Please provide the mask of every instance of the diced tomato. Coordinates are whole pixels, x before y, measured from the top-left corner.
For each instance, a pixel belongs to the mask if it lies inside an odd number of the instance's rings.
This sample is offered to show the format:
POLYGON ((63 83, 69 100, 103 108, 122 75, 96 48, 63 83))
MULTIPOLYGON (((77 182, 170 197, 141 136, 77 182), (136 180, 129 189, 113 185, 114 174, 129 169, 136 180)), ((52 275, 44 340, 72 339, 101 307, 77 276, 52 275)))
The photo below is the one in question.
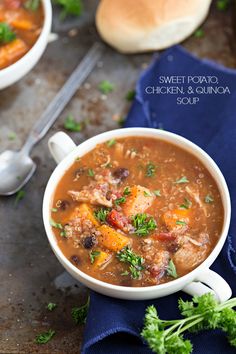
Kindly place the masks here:
POLYGON ((21 0, 4 0, 5 5, 8 9, 13 10, 20 8, 21 4, 21 0))
POLYGON ((176 239, 176 235, 174 233, 168 232, 160 232, 160 233, 152 235, 153 238, 158 240, 161 241, 172 241, 176 239))
POLYGON ((108 223, 112 226, 116 228, 122 229, 126 226, 128 225, 128 219, 120 213, 114 209, 113 208, 109 214, 108 214, 106 219, 108 223))

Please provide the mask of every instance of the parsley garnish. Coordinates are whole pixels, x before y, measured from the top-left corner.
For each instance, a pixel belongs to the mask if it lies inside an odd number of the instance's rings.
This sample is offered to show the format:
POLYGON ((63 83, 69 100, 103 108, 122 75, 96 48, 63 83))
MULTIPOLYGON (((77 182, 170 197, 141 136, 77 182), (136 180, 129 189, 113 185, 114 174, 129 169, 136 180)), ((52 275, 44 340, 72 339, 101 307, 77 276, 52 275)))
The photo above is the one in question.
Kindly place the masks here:
POLYGON ((49 311, 53 311, 57 306, 57 304, 53 303, 51 303, 51 302, 47 304, 47 308, 49 311))
POLYGON ((94 177, 95 173, 94 173, 93 169, 88 169, 88 176, 90 177, 94 177))
POLYGON ((63 227, 61 223, 59 223, 55 222, 52 218, 50 221, 50 225, 55 228, 61 229, 62 231, 63 227))
POLYGON ((8 24, 3 22, 0 22, 0 44, 4 44, 8 43, 12 41, 16 38, 16 34, 13 32, 8 24))
POLYGON ((192 206, 192 202, 187 198, 184 198, 184 203, 180 205, 180 209, 188 209, 192 206))
POLYGON ((204 200, 205 200, 205 203, 209 203, 207 204, 212 203, 214 202, 214 198, 210 195, 207 195, 204 200))
POLYGON ((194 36, 197 38, 202 38, 204 36, 204 32, 203 29, 199 28, 201 29, 197 29, 194 33, 194 36))
POLYGON ((81 0, 54 0, 54 2, 62 7, 62 10, 60 16, 62 20, 68 15, 78 16, 78 17, 82 14, 83 10, 83 4, 81 0))
POLYGON ((174 278, 177 278, 178 277, 175 265, 173 261, 171 260, 170 259, 168 266, 166 270, 168 275, 174 278))
POLYGON ((217 0, 216 6, 219 11, 224 11, 228 9, 230 1, 228 0, 217 0))
POLYGON ((132 223, 135 228, 135 232, 133 232, 139 236, 143 236, 148 235, 150 231, 155 230, 157 227, 156 222, 153 217, 148 217, 144 212, 143 214, 139 213, 141 214, 136 214, 132 219, 132 223))
POLYGON ((131 90, 127 92, 126 97, 125 97, 127 101, 133 101, 135 97, 136 93, 136 91, 135 90, 131 90))
POLYGON ((113 91, 114 89, 114 85, 107 80, 102 80, 104 81, 101 81, 98 87, 100 91, 104 94, 107 94, 113 91))
POLYGON ((76 324, 84 324, 86 321, 90 300, 90 297, 88 297, 88 299, 86 303, 82 306, 80 307, 76 307, 72 308, 71 313, 71 315, 73 319, 76 324))
POLYGON ((146 191, 144 191, 144 196, 147 197, 151 197, 152 195, 152 194, 146 191))
POLYGON ((15 201, 14 205, 17 206, 20 200, 21 201, 25 196, 26 192, 23 190, 19 190, 16 195, 15 201))
POLYGON ((82 124, 78 122, 76 122, 72 114, 71 114, 67 116, 64 123, 64 128, 69 131, 74 132, 80 132, 82 129, 82 124))
POLYGON ((40 0, 27 0, 24 4, 24 6, 27 10, 34 11, 35 11, 39 8, 40 0))
POLYGON ((152 192, 155 194, 153 195, 160 197, 161 195, 161 194, 160 190, 156 190, 152 192))
POLYGON ((93 264, 95 260, 95 258, 99 256, 101 252, 99 251, 92 251, 89 253, 90 259, 91 264, 93 264))
POLYGON ((127 196, 131 194, 130 187, 128 186, 124 188, 123 195, 127 196))
POLYGON ((52 213, 53 212, 57 212, 59 210, 56 208, 51 208, 52 213))
POLYGON ((122 276, 128 276, 129 275, 129 271, 125 271, 120 274, 122 276))
POLYGON ((110 211, 109 209, 102 208, 100 209, 95 211, 94 214, 97 220, 98 220, 102 223, 104 223, 106 220, 106 218, 110 211))
POLYGON ((186 176, 184 176, 174 182, 175 184, 179 184, 188 183, 189 181, 186 176))
POLYGON ((146 166, 146 176, 149 177, 153 177, 155 174, 156 170, 156 166, 154 164, 150 163, 149 162, 146 166))
POLYGON ((44 344, 48 342, 48 341, 52 339, 52 338, 55 334, 56 332, 53 330, 50 329, 46 332, 44 332, 36 336, 35 342, 38 344, 44 344))
POLYGON ((176 226, 177 225, 185 226, 186 224, 186 222, 179 220, 177 220, 176 222, 176 226))
MULTIPOLYGON (((139 279, 141 275, 141 271, 144 269, 143 262, 144 264, 144 259, 140 256, 134 253, 130 247, 128 246, 127 246, 121 250, 121 251, 117 253, 117 258, 122 262, 127 263, 129 264, 129 268, 130 274, 132 279, 139 279)), ((127 275, 127 272, 122 273, 126 275, 127 275)))
POLYGON ((121 197, 117 199, 114 201, 115 205, 117 205, 122 204, 126 202, 126 198, 124 196, 122 197, 121 197))
POLYGON ((106 143, 108 147, 111 147, 116 144, 116 140, 114 139, 110 139, 112 140, 107 141, 107 143, 106 143))
POLYGON ((236 348, 236 325, 236 313, 233 309, 236 305, 236 298, 232 298, 225 302, 219 304, 211 293, 207 293, 201 296, 197 296, 193 297, 192 301, 184 301, 180 298, 178 306, 181 313, 184 318, 175 320, 164 320, 160 319, 154 306, 150 306, 147 308, 144 322, 144 327, 141 333, 141 335, 146 341, 153 352, 158 354, 169 353, 173 353, 190 354, 192 351, 192 346, 191 342, 183 337, 184 331, 195 332, 212 329, 212 330, 219 329, 226 333, 229 343, 236 348))

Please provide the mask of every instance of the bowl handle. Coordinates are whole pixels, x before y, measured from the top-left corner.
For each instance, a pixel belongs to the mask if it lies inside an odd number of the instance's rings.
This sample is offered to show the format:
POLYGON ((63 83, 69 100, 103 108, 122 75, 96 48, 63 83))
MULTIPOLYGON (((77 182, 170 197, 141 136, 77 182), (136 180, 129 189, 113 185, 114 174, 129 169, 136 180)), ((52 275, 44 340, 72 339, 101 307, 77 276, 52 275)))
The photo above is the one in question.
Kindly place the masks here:
POLYGON ((49 139, 48 144, 49 150, 52 156, 58 165, 72 150, 74 150, 76 146, 76 145, 73 141, 68 135, 63 132, 58 132, 55 134, 49 139))
POLYGON ((190 295, 195 296, 200 296, 208 292, 211 292, 216 298, 219 302, 223 302, 227 300, 231 297, 232 293, 232 291, 229 285, 228 284, 220 275, 213 271, 209 269, 205 269, 202 273, 199 274, 193 282, 185 286, 182 290, 190 295))

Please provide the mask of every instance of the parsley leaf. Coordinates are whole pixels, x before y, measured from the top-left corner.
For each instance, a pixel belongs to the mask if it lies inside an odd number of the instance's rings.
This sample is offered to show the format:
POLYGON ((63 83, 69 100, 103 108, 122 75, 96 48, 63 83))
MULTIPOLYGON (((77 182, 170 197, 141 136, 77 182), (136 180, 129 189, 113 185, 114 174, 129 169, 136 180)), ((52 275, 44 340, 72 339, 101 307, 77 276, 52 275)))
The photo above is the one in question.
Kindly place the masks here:
POLYGON ((98 87, 100 91, 104 94, 107 94, 113 91, 114 89, 114 85, 110 82, 108 80, 104 80, 102 81, 101 81, 98 87))
POLYGON ((219 11, 224 11, 228 9, 230 2, 229 0, 217 0, 216 6, 219 11))
POLYGON ((212 203, 214 202, 214 198, 212 196, 208 195, 207 195, 204 200, 205 200, 205 203, 209 203, 207 204, 212 203))
POLYGON ((160 190, 156 190, 152 192, 155 194, 153 195, 160 197, 161 195, 161 194, 160 190))
POLYGON ((62 20, 68 15, 78 16, 79 17, 82 13, 84 8, 81 0, 54 0, 54 2, 62 7, 62 10, 60 16, 62 20))
MULTIPOLYGON (((127 246, 117 253, 117 258, 122 262, 127 263, 129 264, 129 268, 130 274, 132 279, 139 279, 141 275, 141 271, 144 270, 144 265, 143 267, 144 260, 142 257, 133 252, 131 248, 128 246, 127 246)), ((128 275, 127 271, 122 274, 124 275, 128 275)))
POLYGON ((131 194, 130 188, 131 187, 127 186, 124 188, 123 195, 127 196, 131 194))
POLYGON ((146 176, 149 177, 153 177, 155 174, 156 170, 156 166, 152 163, 148 163, 146 166, 146 176))
POLYGON ((28 10, 33 11, 37 11, 38 7, 39 9, 40 0, 28 0, 24 3, 24 7, 28 10))
POLYGON ((171 260, 170 259, 168 266, 166 270, 168 275, 174 278, 177 278, 178 277, 175 265, 173 261, 171 260))
POLYGON ((64 123, 64 128, 69 131, 74 132, 80 132, 82 129, 82 124, 78 122, 76 122, 72 114, 71 114, 67 116, 64 123))
POLYGON ((99 251, 92 251, 89 253, 90 259, 91 264, 93 264, 95 260, 95 258, 99 256, 101 252, 99 251))
POLYGON ((185 221, 177 220, 176 222, 176 226, 177 225, 185 226, 186 224, 186 222, 185 221))
POLYGON ((63 227, 61 223, 59 223, 55 222, 52 218, 50 221, 50 225, 55 228, 61 229, 62 231, 63 227))
POLYGON ((192 202, 187 198, 184 198, 184 203, 180 205, 180 209, 188 209, 192 206, 192 202))
POLYGON ((4 44, 8 43, 12 41, 16 38, 16 34, 13 32, 8 24, 4 22, 0 22, 0 44, 4 44))
POLYGON ((86 303, 82 306, 80 307, 76 307, 72 308, 71 313, 71 315, 73 319, 76 324, 84 324, 86 321, 90 300, 90 297, 88 297, 88 299, 86 303))
POLYGON ((95 211, 94 214, 94 215, 98 221, 99 220, 101 223, 105 223, 107 215, 108 215, 110 211, 109 209, 102 208, 100 209, 95 211))
POLYGON ((197 38, 201 38, 204 37, 204 33, 203 29, 200 28, 198 29, 194 32, 194 36, 197 38))
POLYGON ((117 205, 122 204, 126 202, 126 198, 124 196, 122 197, 121 197, 117 199, 114 201, 115 205, 117 205))
POLYGON ((144 196, 147 197, 151 197, 152 195, 152 194, 146 191, 144 191, 144 196))
POLYGON ((141 214, 136 214, 132 219, 132 223, 135 228, 135 232, 133 232, 139 236, 143 236, 148 235, 150 231, 154 230, 158 227, 157 226, 156 222, 153 217, 149 217, 144 213, 139 213, 141 214))
POLYGON ((111 147, 116 144, 116 140, 114 139, 110 139, 112 140, 107 141, 107 143, 106 143, 108 147, 111 147))
POLYGON ((47 331, 37 335, 35 341, 38 344, 44 344, 48 342, 48 341, 52 339, 52 338, 55 334, 56 332, 53 330, 50 329, 47 331))
POLYGON ((17 206, 20 200, 21 201, 25 196, 26 192, 23 190, 19 190, 16 195, 15 201, 14 205, 17 206))
POLYGON ((88 169, 88 176, 90 177, 94 177, 95 175, 94 170, 92 169, 88 169))
POLYGON ((125 97, 127 101, 133 101, 135 97, 136 93, 136 91, 135 90, 131 90, 127 92, 126 97, 125 97))
POLYGON ((57 306, 57 304, 51 302, 47 304, 47 308, 49 311, 53 311, 57 306))
POLYGON ((188 183, 189 181, 186 176, 184 176, 174 182, 175 184, 179 184, 188 183))

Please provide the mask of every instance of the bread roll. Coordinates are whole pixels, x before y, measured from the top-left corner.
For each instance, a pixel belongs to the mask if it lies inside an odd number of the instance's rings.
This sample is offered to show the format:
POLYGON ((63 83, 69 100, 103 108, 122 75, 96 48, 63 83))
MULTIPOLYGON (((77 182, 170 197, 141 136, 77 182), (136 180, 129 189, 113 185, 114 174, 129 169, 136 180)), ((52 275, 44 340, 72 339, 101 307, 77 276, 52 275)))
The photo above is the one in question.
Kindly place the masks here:
POLYGON ((104 40, 119 51, 125 53, 129 53, 142 52, 163 49, 182 41, 197 29, 207 16, 210 6, 211 0, 101 0, 98 6, 96 16, 96 25, 99 33, 104 40))

